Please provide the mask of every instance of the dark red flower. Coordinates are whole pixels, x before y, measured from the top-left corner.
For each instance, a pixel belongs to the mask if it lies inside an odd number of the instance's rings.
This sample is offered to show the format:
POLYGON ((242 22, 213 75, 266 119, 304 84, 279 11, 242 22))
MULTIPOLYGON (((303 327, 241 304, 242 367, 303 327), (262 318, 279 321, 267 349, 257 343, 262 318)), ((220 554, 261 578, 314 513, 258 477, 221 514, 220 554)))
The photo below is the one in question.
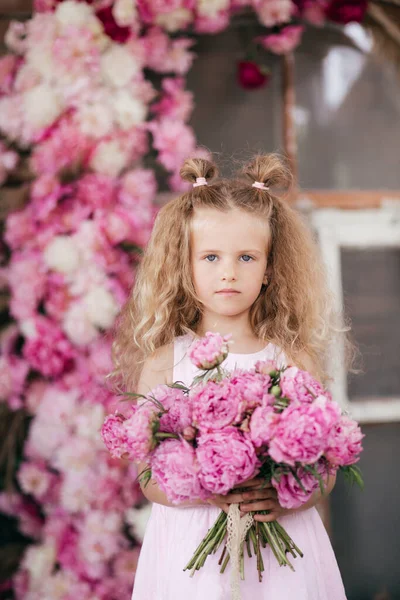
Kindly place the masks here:
POLYGON ((267 70, 256 63, 252 61, 239 61, 237 71, 237 75, 238 83, 245 89, 257 89, 262 87, 266 85, 270 78, 270 74, 267 70))
POLYGON ((326 18, 331 21, 341 24, 346 24, 352 22, 362 22, 365 15, 368 3, 368 0, 331 0, 326 8, 326 18))
POLYGON ((128 27, 120 27, 116 22, 113 16, 112 11, 112 6, 108 6, 101 9, 96 12, 96 15, 103 24, 104 29, 106 34, 113 40, 120 43, 125 43, 129 37, 131 33, 131 29, 128 27))

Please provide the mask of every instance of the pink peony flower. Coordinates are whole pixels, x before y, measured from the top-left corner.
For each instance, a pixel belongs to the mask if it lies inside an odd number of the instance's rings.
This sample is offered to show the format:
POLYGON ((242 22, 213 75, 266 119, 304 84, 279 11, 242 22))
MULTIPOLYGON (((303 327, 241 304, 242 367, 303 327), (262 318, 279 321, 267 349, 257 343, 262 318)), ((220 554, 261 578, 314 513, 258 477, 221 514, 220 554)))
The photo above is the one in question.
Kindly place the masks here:
POLYGON ((79 202, 87 203, 94 208, 109 208, 113 206, 116 194, 116 183, 115 179, 107 175, 95 174, 87 174, 78 181, 76 201, 79 202))
POLYGON ((259 37, 257 40, 264 48, 271 51, 276 54, 285 54, 292 51, 300 42, 304 27, 300 25, 290 25, 280 30, 279 33, 259 37))
POLYGON ((16 356, 11 355, 9 356, 0 356, 0 398, 7 401, 10 407, 15 410, 22 407, 22 401, 20 397, 24 389, 29 369, 29 364, 24 360, 16 356))
POLYGON ((240 408, 242 399, 241 392, 239 387, 231 384, 228 379, 217 383, 210 381, 203 385, 195 388, 191 397, 193 408, 193 423, 201 432, 214 431, 220 430, 237 422, 241 412, 240 408))
POLYGON ((292 401, 307 402, 313 402, 316 397, 322 394, 328 395, 320 383, 316 380, 306 371, 301 370, 296 367, 290 367, 281 374, 280 385, 282 391, 282 395, 292 401))
POLYGON ((292 404, 286 409, 282 413, 269 446, 269 453, 272 459, 278 463, 284 463, 294 467, 297 462, 304 464, 313 464, 322 456, 326 449, 330 433, 340 418, 340 410, 339 405, 320 395, 313 403, 292 404))
MULTIPOLYGON (((277 479, 273 478, 271 482, 273 486, 277 491, 279 504, 283 507, 289 509, 293 509, 299 507, 310 499, 314 492, 318 489, 319 485, 318 481, 315 476, 300 467, 296 471, 297 478, 301 480, 301 485, 292 473, 281 473, 277 479)), ((326 479, 327 471, 321 463, 317 468, 321 476, 326 479)))
POLYGON ((143 404, 135 406, 133 413, 123 424, 123 428, 126 435, 126 445, 127 457, 136 462, 148 461, 150 456, 156 445, 156 441, 154 436, 155 428, 158 423, 158 410, 154 404, 149 401, 143 404))
POLYGON ((62 188, 60 182, 54 175, 48 174, 44 174, 36 179, 31 188, 31 197, 35 220, 40 221, 45 220, 54 209, 62 193, 62 188))
POLYGON ((20 63, 20 59, 14 55, 8 54, 0 58, 0 94, 11 94, 15 77, 18 67, 20 63))
POLYGON ((181 76, 174 78, 165 78, 162 83, 163 94, 161 100, 152 106, 152 111, 161 117, 166 117, 180 120, 186 122, 189 118, 193 110, 193 93, 184 90, 184 80, 181 76))
POLYGON ((339 421, 332 430, 328 440, 328 447, 325 453, 327 460, 333 465, 347 466, 358 462, 362 447, 361 442, 364 436, 357 422, 343 414, 339 421))
POLYGON ((250 419, 249 426, 249 437, 254 445, 254 446, 258 448, 269 443, 274 434, 276 427, 279 422, 280 416, 269 403, 265 403, 261 406, 258 406, 254 411, 250 419))
POLYGON ((23 492, 31 495, 38 500, 41 501, 47 492, 54 478, 44 465, 27 462, 24 462, 20 467, 17 474, 17 478, 23 492))
POLYGON ((202 488, 199 477, 200 468, 196 458, 196 453, 192 446, 184 441, 171 439, 167 439, 156 449, 151 460, 152 476, 171 502, 175 504, 178 504, 188 500, 194 500, 200 498, 205 499, 208 495, 206 491, 202 488))
POLYGON ((234 487, 252 477, 258 465, 258 461, 253 444, 247 439, 236 428, 230 427, 220 431, 201 434, 198 440, 198 446, 196 451, 201 470, 200 475, 200 480, 204 488, 215 494, 226 494, 234 487))
POLYGON ((157 191, 157 182, 153 171, 149 169, 138 169, 127 172, 121 180, 121 187, 118 196, 119 202, 128 208, 134 209, 138 206, 143 207, 151 204, 153 201, 157 191))
POLYGON ((115 20, 112 9, 112 5, 106 5, 99 9, 96 13, 97 18, 102 22, 106 35, 116 42, 123 44, 127 41, 131 34, 131 27, 119 26, 115 20))
POLYGON ((237 420, 240 420, 245 413, 263 404, 267 404, 272 405, 276 398, 268 392, 271 385, 271 380, 269 375, 263 375, 259 373, 246 371, 236 370, 233 373, 230 379, 231 384, 239 388, 241 396, 240 409, 237 420))
POLYGON ((47 377, 54 377, 58 376, 65 371, 71 368, 75 357, 75 352, 72 346, 62 333, 60 329, 48 319, 44 317, 38 317, 35 322, 36 335, 26 340, 23 350, 24 356, 32 367, 47 377))
POLYGON ((158 161, 169 171, 177 170, 179 165, 183 162, 183 160, 193 153, 196 145, 195 137, 192 129, 180 121, 164 118, 158 121, 153 121, 148 125, 149 129, 153 135, 153 146, 158 152, 158 161))
POLYGON ((245 89, 249 90, 258 89, 268 84, 270 77, 269 71, 255 62, 248 60, 238 61, 237 68, 237 79, 240 86, 245 89))
POLYGON ((28 207, 22 210, 11 213, 7 218, 6 223, 6 229, 4 237, 5 240, 12 250, 15 250, 26 245, 34 240, 36 229, 33 223, 30 207, 28 207))
POLYGON ((296 9, 292 0, 270 0, 267 2, 260 0, 255 0, 253 3, 256 11, 262 24, 266 27, 273 27, 280 24, 285 23, 290 21, 292 16, 296 9))
POLYGON ((325 9, 326 17, 327 19, 343 25, 352 22, 356 22, 361 23, 365 16, 368 4, 368 0, 330 0, 325 9))
POLYGON ((272 371, 273 372, 277 371, 278 370, 278 366, 275 360, 268 360, 266 361, 257 361, 255 365, 255 371, 264 375, 270 375, 272 371))
POLYGON ((39 302, 43 297, 45 290, 46 279, 44 266, 42 262, 42 258, 38 253, 30 252, 25 253, 14 253, 8 268, 7 277, 12 294, 10 306, 11 312, 15 318, 20 320, 32 318, 36 313, 39 302))
POLYGON ((229 343, 230 336, 222 336, 218 333, 207 332, 204 337, 194 342, 191 346, 188 352, 188 356, 192 363, 199 369, 208 370, 215 368, 223 362, 229 353, 228 341, 229 343))
POLYGON ((125 429, 123 428, 123 424, 126 419, 119 414, 115 414, 111 415, 108 415, 105 420, 101 430, 101 435, 105 445, 113 458, 120 458, 128 452, 127 441, 127 435, 125 429))
POLYGON ((182 390, 170 387, 166 385, 161 385, 152 390, 151 394, 168 412, 164 414, 160 417, 160 431, 171 433, 182 433, 184 429, 191 426, 192 422, 192 404, 191 399, 186 396, 182 390))

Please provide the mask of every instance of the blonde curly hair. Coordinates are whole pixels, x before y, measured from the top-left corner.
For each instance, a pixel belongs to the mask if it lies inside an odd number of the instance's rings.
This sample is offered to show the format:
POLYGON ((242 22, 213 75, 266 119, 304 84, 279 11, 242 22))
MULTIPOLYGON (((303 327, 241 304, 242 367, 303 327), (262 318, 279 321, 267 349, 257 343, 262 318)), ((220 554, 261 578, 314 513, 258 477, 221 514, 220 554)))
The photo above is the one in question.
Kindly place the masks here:
POLYGON ((279 191, 290 189, 291 177, 290 172, 280 157, 274 154, 257 156, 243 168, 237 179, 212 181, 217 174, 217 168, 212 162, 199 158, 186 160, 180 173, 184 180, 193 183, 202 176, 211 184, 195 187, 165 205, 158 213, 150 240, 144 253, 133 290, 116 323, 113 347, 114 370, 111 377, 120 389, 135 391, 144 361, 159 348, 172 342, 174 337, 196 331, 202 312, 201 304, 196 296, 191 274, 190 251, 190 223, 196 207, 211 207, 218 210, 227 211, 234 208, 258 215, 269 223, 271 237, 268 257, 269 284, 262 287, 260 294, 250 310, 250 323, 255 334, 262 340, 273 343, 282 349, 290 362, 306 368, 303 357, 307 357, 314 367, 314 373, 323 381, 327 380, 326 359, 330 344, 335 336, 346 334, 340 318, 335 312, 318 249, 310 231, 298 213, 289 206, 279 191), (266 184, 267 190, 251 186, 256 181, 266 184))

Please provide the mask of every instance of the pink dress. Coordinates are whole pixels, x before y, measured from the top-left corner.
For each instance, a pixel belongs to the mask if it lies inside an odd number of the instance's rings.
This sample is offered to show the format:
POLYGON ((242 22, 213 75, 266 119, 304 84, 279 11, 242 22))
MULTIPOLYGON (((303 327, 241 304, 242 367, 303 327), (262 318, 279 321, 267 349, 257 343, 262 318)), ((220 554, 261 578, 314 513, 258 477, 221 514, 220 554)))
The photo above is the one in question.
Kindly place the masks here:
MULTIPOLYGON (((218 563, 220 552, 207 558, 205 565, 192 578, 188 572, 183 570, 197 546, 219 515, 221 509, 211 506, 185 507, 168 507, 154 503, 142 547, 135 579, 132 600, 231 600, 229 563, 224 574, 220 575, 218 563)), ((317 510, 313 508, 283 517, 279 520, 305 555, 294 560, 295 573, 284 567, 280 567, 268 546, 262 550, 265 569, 262 583, 258 581, 256 561, 245 554, 245 580, 241 582, 242 600, 346 600, 345 592, 338 567, 329 538, 317 510)), ((174 381, 180 380, 189 385, 196 374, 196 369, 186 355, 191 339, 188 335, 175 339, 174 350, 174 381)), ((229 354, 224 364, 230 371, 236 366, 244 369, 253 367, 256 361, 274 358, 283 363, 285 357, 270 343, 264 350, 251 354, 229 354)))

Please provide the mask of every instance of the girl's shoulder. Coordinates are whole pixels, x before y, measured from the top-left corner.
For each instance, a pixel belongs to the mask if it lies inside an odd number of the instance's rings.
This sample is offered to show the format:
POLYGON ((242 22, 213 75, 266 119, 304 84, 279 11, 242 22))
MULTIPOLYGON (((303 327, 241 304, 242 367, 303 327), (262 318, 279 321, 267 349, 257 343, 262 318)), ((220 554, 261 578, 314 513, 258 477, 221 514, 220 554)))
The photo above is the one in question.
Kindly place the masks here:
POLYGON ((174 341, 156 349, 153 354, 148 357, 144 362, 139 382, 139 393, 145 394, 158 385, 167 384, 172 383, 173 377, 174 349, 174 341))

